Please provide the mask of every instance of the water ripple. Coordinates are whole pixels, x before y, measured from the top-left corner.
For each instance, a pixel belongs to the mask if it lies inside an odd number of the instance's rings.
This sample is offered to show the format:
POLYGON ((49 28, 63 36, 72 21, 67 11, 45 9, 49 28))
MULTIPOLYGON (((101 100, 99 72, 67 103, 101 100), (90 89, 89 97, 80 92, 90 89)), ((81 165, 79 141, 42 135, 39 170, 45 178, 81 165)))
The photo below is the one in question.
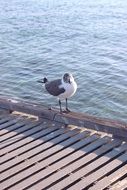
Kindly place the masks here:
POLYGON ((78 90, 74 97, 70 100, 70 106, 73 110, 90 113, 98 116, 112 118, 127 121, 126 114, 127 116, 127 77, 127 52, 126 54, 127 44, 125 42, 127 38, 127 1, 104 0, 98 1, 71 0, 55 1, 35 0, 12 0, 10 4, 10 0, 1 0, 0 7, 0 23, 1 27, 0 32, 0 91, 0 95, 10 96, 31 101, 35 101, 47 105, 53 105, 57 106, 57 100, 53 97, 47 96, 46 91, 36 82, 36 80, 45 76, 49 78, 50 80, 60 76, 69 71, 73 73, 78 84, 78 90))

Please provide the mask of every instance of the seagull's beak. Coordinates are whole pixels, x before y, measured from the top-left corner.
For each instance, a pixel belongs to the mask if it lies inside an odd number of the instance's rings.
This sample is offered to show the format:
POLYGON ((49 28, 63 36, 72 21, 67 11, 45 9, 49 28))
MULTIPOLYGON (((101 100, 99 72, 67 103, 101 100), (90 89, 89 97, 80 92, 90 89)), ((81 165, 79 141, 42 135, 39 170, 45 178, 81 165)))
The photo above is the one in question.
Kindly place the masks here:
POLYGON ((73 80, 72 79, 70 76, 68 79, 68 83, 71 84, 73 80))
POLYGON ((67 80, 67 81, 70 85, 71 82, 71 79, 68 75, 67 80))
POLYGON ((69 84, 71 84, 71 80, 69 78, 68 80, 69 84))

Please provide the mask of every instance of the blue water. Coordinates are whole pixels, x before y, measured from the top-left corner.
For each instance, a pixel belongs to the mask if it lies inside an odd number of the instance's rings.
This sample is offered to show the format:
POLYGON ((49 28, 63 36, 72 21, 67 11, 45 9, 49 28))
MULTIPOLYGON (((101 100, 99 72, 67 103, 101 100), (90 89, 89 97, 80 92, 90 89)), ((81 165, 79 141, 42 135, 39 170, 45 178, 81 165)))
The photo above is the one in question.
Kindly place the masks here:
POLYGON ((47 106, 53 105, 57 107, 57 102, 56 98, 47 95, 46 91, 35 81, 45 76, 50 79, 59 78, 66 72, 72 72, 78 84, 78 91, 70 100, 69 105, 72 110, 80 112, 84 112, 101 117, 111 118, 121 120, 127 121, 127 0, 91 0, 87 1, 83 0, 13 0, 0 0, 0 95, 26 100, 32 102, 37 102, 47 106))

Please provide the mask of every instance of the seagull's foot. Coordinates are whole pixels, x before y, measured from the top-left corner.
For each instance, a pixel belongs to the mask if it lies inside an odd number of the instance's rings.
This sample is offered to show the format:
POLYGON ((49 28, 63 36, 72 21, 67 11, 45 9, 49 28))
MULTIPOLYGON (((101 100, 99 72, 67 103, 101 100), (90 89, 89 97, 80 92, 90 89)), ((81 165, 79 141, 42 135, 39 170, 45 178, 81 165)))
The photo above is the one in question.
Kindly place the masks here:
POLYGON ((62 113, 66 113, 66 114, 70 112, 72 112, 68 109, 64 110, 63 109, 62 113))
MULTIPOLYGON (((64 110, 60 109, 60 114, 66 113, 66 114, 72 111, 67 108, 64 110)), ((48 110, 53 111, 57 111, 57 109, 51 106, 52 107, 48 107, 48 110)))
POLYGON ((71 110, 67 108, 66 107, 66 111, 67 113, 71 112, 71 110))

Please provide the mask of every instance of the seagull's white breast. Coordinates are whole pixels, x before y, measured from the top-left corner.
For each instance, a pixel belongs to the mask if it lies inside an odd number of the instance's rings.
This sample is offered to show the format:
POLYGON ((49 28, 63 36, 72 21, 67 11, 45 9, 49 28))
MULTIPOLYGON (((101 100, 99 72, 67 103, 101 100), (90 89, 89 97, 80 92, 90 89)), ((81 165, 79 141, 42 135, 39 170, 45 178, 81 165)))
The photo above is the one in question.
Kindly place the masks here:
POLYGON ((74 95, 77 89, 77 85, 75 81, 70 82, 72 83, 68 83, 62 82, 62 85, 61 83, 60 88, 64 88, 65 90, 66 91, 58 96, 60 99, 65 99, 70 97, 74 95))

